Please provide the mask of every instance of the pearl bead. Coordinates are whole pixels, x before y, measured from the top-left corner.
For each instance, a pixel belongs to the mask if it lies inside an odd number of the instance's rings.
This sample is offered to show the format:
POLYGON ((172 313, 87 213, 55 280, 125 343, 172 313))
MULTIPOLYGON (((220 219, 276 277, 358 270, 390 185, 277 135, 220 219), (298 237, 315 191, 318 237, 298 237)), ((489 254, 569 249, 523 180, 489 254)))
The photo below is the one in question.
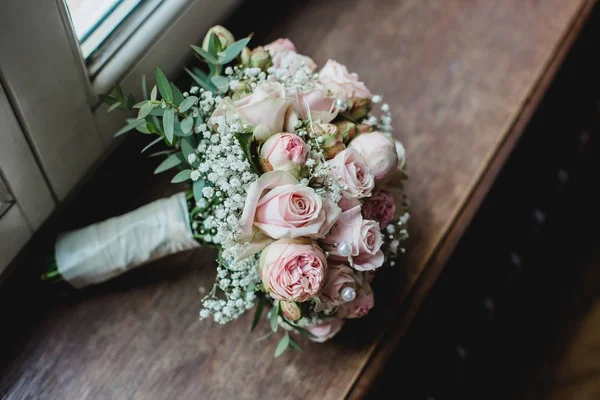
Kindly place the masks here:
POLYGON ((336 107, 342 111, 347 109, 348 105, 347 101, 343 99, 337 99, 336 102, 336 107))
POLYGON ((356 296, 356 290, 351 287, 346 287, 342 290, 341 295, 342 299, 347 302, 349 302, 354 300, 356 296))
POLYGON ((351 255, 352 253, 352 247, 350 243, 346 241, 342 241, 339 245, 338 244, 337 251, 340 256, 346 257, 351 255))

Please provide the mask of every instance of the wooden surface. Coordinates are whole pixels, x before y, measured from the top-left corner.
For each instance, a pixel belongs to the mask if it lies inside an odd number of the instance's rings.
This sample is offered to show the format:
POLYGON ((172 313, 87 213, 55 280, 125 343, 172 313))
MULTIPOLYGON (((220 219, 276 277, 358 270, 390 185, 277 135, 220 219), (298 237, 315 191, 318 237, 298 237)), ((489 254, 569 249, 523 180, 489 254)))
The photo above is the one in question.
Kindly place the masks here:
MULTIPOLYGON (((384 270, 376 282, 377 306, 366 319, 351 322, 335 340, 322 346, 304 342, 305 352, 290 352, 275 360, 272 356, 277 339, 256 340, 269 330, 265 323, 252 334, 248 332, 252 314, 226 326, 196 320, 202 289, 209 289, 214 277, 213 251, 200 250, 159 261, 110 282, 51 302, 41 295, 12 288, 12 294, 23 301, 17 310, 4 304, 9 335, 23 338, 11 349, 5 350, 0 392, 9 398, 102 399, 247 398, 336 399, 363 395, 372 377, 384 363, 386 354, 410 321, 466 225, 479 202, 494 176, 490 168, 499 168, 508 153, 507 138, 516 141, 531 109, 544 90, 542 83, 570 43, 568 39, 581 25, 592 1, 572 0, 523 1, 519 0, 441 1, 307 1, 283 12, 252 2, 231 20, 236 29, 255 30, 257 42, 284 36, 291 38, 301 52, 309 54, 320 64, 333 57, 360 75, 374 93, 381 93, 394 111, 396 134, 408 149, 410 181, 408 187, 412 213, 410 224, 411 241, 403 268, 384 270), (272 15, 273 25, 257 24, 260 13, 272 15), (395 315, 401 303, 405 304, 400 315, 395 315), (388 334, 377 328, 389 327, 388 334)), ((170 176, 156 177, 147 176, 157 162, 136 154, 144 138, 129 138, 78 197, 55 228, 75 228, 130 209, 178 189, 168 183, 170 176)), ((19 284, 30 283, 23 277, 19 284)))

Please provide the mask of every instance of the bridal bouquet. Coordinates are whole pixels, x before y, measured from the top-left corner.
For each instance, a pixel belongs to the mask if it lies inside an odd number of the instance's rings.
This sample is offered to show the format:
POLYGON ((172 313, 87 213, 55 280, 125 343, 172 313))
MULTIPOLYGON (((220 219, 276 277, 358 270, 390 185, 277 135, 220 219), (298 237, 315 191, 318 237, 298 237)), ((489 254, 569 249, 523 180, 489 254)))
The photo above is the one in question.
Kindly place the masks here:
POLYGON ((143 151, 161 143, 170 149, 156 153, 167 155, 155 173, 177 168, 173 183, 189 182, 192 190, 150 204, 128 214, 60 236, 55 247, 55 265, 44 277, 48 279, 64 279, 76 287, 102 282, 129 269, 161 256, 203 245, 218 247, 216 282, 208 295, 202 299, 201 319, 212 317, 218 323, 230 322, 258 303, 253 328, 260 320, 265 303, 273 305, 268 317, 273 333, 281 326, 284 334, 276 350, 276 356, 289 347, 299 349, 290 332, 300 332, 321 343, 339 332, 346 318, 363 318, 375 304, 370 284, 376 270, 386 264, 392 267, 407 235, 406 224, 409 216, 403 191, 405 153, 402 145, 392 137, 390 108, 343 65, 330 59, 320 70, 312 59, 297 52, 293 42, 283 38, 262 47, 248 48, 249 38, 236 41, 228 30, 216 25, 209 31, 201 47, 191 46, 199 59, 208 65, 208 74, 199 69, 187 71, 198 85, 183 93, 156 68, 156 84, 148 94, 143 80, 144 100, 135 104, 132 96, 125 97, 119 87, 104 99, 112 109, 138 109, 137 118, 131 119, 117 134, 133 130, 156 137, 143 151), (373 105, 378 105, 379 112, 372 113, 373 105))

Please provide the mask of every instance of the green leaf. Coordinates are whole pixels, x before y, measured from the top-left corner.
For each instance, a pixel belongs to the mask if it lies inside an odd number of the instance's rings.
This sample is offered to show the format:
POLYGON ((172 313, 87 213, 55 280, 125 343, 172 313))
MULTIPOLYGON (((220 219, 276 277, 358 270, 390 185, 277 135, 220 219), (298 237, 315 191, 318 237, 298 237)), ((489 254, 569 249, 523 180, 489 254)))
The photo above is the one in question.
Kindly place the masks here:
POLYGON ((217 54, 221 49, 221 43, 219 39, 216 34, 213 33, 215 32, 211 32, 209 38, 208 52, 211 54, 216 56, 217 54))
POLYGON ((180 158, 178 154, 173 154, 169 156, 155 169, 154 174, 157 174, 163 172, 179 165, 183 162, 181 158, 180 158))
POLYGON ((197 101, 199 97, 193 96, 189 96, 182 101, 179 106, 179 112, 183 113, 190 109, 197 101))
POLYGON ((114 91, 115 93, 115 98, 121 102, 122 103, 124 102, 124 98, 122 90, 119 84, 116 84, 115 87, 114 91))
POLYGON ((134 104, 132 108, 140 109, 141 108, 145 105, 150 103, 150 101, 149 100, 145 100, 134 104))
POLYGON ((114 134, 114 138, 115 137, 119 136, 141 125, 146 123, 146 121, 144 120, 133 119, 129 118, 131 119, 127 119, 127 124, 114 134))
POLYGON ((252 150, 251 150, 253 143, 253 133, 236 133, 235 135, 245 155, 251 166, 256 173, 260 175, 260 170, 258 166, 257 160, 254 159, 252 150))
POLYGON ((173 92, 173 102, 175 105, 179 105, 184 99, 184 97, 182 93, 179 88, 172 83, 171 84, 171 88, 173 92))
POLYGON ((229 87, 229 81, 227 77, 217 75, 211 77, 211 82, 215 85, 219 92, 226 93, 229 87))
POLYGON ((120 103, 118 100, 113 97, 109 95, 100 95, 99 97, 101 101, 110 106, 116 103, 120 103))
POLYGON ((128 97, 126 107, 127 105, 127 109, 131 110, 132 109, 135 102, 134 96, 130 94, 128 97))
POLYGON ((212 64, 217 64, 218 62, 216 56, 211 54, 204 50, 200 47, 193 45, 191 45, 191 46, 195 53, 199 55, 204 61, 209 63, 212 64))
POLYGON ((161 95, 165 100, 173 102, 173 95, 172 90, 170 84, 163 71, 157 66, 155 70, 155 75, 158 88, 161 95))
POLYGON ((142 76, 142 80, 141 87, 143 99, 146 100, 148 99, 148 94, 147 87, 146 76, 144 73, 142 76))
POLYGON ((302 351, 302 347, 297 343, 295 339, 292 339, 294 338, 290 336, 290 338, 289 347, 290 347, 295 350, 300 351, 302 351))
MULTIPOLYGON (((176 150, 168 149, 169 150, 164 150, 149 154, 148 157, 154 157, 162 155, 173 155, 174 152, 176 152, 176 150)), ((177 155, 176 153, 175 155, 177 155)))
POLYGON ((186 134, 192 131, 193 126, 194 122, 194 118, 190 115, 189 115, 184 119, 182 120, 180 125, 181 131, 185 134, 186 134))
POLYGON ((158 86, 154 85, 152 91, 151 90, 150 100, 155 101, 156 101, 157 97, 157 87, 158 86))
POLYGON ((138 114, 138 119, 143 119, 158 105, 148 102, 141 107, 138 114))
POLYGON ((275 353, 275 357, 278 357, 285 352, 290 344, 290 336, 286 333, 279 342, 276 348, 275 353))
POLYGON ((200 201, 203 197, 202 192, 202 190, 205 186, 205 182, 202 180, 198 180, 193 183, 193 190, 194 198, 196 202, 200 201))
POLYGON ((136 130, 141 133, 145 134, 149 134, 153 133, 148 127, 147 121, 146 123, 136 127, 136 130))
POLYGON ((277 305, 272 308, 271 311, 270 316, 270 320, 271 330, 276 333, 278 326, 279 304, 280 303, 277 303, 277 305))
POLYGON ((161 142, 163 141, 163 137, 162 136, 157 138, 144 147, 141 151, 141 153, 143 153, 150 148, 156 144, 161 142))
POLYGON ((246 38, 235 42, 224 50, 221 54, 219 60, 220 64, 226 64, 232 61, 237 57, 250 41, 250 38, 246 38))
POLYGON ((188 169, 181 171, 175 175, 171 181, 171 183, 179 183, 184 182, 190 179, 190 175, 192 171, 189 169, 188 169))
POLYGON ((163 125, 166 137, 169 143, 173 143, 174 128, 175 122, 175 108, 169 108, 165 110, 163 117, 163 125))
POLYGON ((304 328, 301 327, 297 325, 288 323, 288 324, 300 333, 305 335, 311 338, 314 338, 317 337, 304 328))
POLYGON ((164 109, 161 107, 155 107, 150 113, 149 115, 154 116, 158 116, 162 117, 166 109, 164 109))
POLYGON ((181 150, 185 160, 187 161, 190 154, 195 154, 194 148, 185 140, 182 140, 181 143, 181 150))
POLYGON ((184 67, 184 69, 193 80, 199 85, 206 90, 213 92, 217 91, 213 84, 209 80, 207 75, 202 71, 198 69, 196 69, 196 73, 195 73, 184 67), (198 73, 199 72, 200 72, 204 75, 198 74, 198 73))
POLYGON ((120 107, 123 104, 120 102, 115 102, 108 108, 106 112, 109 113, 120 107))
MULTIPOLYGON (((259 322, 262 316, 265 304, 265 300, 263 297, 259 297, 258 302, 251 327, 251 332, 255 329, 259 322)), ((194 194, 195 192, 195 186, 194 188, 194 194)))

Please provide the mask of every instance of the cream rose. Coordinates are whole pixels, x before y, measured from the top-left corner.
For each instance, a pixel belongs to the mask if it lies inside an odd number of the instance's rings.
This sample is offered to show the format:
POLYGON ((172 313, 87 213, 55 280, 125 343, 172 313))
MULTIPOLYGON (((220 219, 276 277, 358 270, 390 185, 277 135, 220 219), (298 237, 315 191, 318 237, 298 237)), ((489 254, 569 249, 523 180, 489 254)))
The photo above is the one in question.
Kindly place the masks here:
POLYGON ((319 73, 319 81, 329 90, 337 96, 348 100, 355 99, 369 99, 373 96, 363 83, 358 80, 358 76, 354 73, 349 73, 345 66, 333 60, 329 60, 319 73))
POLYGON ((241 220, 242 238, 252 238, 252 226, 256 227, 269 237, 273 239, 306 237, 315 238, 321 238, 325 236, 340 215, 341 209, 328 199, 323 199, 311 188, 300 184, 292 175, 285 171, 272 171, 264 174, 248 188, 248 194, 241 220))
POLYGON ((324 253, 315 242, 308 239, 281 239, 269 245, 262 251, 259 264, 260 276, 265 287, 274 299, 287 301, 304 302, 315 296, 321 288, 327 268, 327 261, 324 253))
POLYGON ((395 171, 398 165, 398 157, 393 140, 384 135, 383 133, 375 131, 370 133, 364 133, 356 137, 350 142, 349 147, 358 151, 364 158, 369 169, 376 179, 383 179, 395 171))
POLYGON ((342 180, 347 187, 345 190, 351 197, 360 198, 369 196, 374 187, 374 178, 363 156, 354 149, 348 148, 338 154, 332 159, 327 161, 331 166, 332 172, 342 180))
POLYGON ((324 247, 329 253, 329 257, 333 260, 347 261, 348 257, 341 256, 338 251, 338 245, 344 241, 351 245, 351 252, 352 262, 355 269, 361 271, 373 270, 380 267, 384 261, 384 256, 381 250, 381 246, 383 242, 379 224, 375 221, 363 219, 360 205, 342 212, 329 234, 321 241, 324 247))

